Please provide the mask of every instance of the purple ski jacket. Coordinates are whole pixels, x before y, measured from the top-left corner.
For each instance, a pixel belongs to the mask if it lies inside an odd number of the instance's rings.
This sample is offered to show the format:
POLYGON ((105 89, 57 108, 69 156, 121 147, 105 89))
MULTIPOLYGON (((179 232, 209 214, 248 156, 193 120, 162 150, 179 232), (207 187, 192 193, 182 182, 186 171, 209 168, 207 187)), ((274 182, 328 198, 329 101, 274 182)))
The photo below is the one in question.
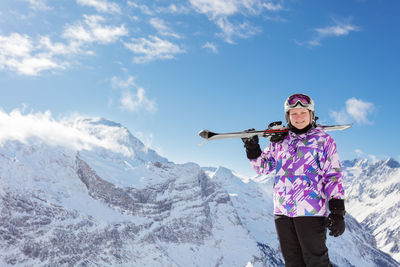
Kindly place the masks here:
POLYGON ((331 198, 344 199, 344 190, 342 184, 342 176, 340 160, 337 151, 335 142, 332 137, 325 132, 321 127, 311 128, 307 133, 297 135, 291 131, 281 142, 269 144, 257 159, 250 160, 251 164, 258 174, 268 174, 275 171, 274 191, 273 195, 274 205, 274 214, 292 217, 305 216, 327 216, 327 203, 331 198))

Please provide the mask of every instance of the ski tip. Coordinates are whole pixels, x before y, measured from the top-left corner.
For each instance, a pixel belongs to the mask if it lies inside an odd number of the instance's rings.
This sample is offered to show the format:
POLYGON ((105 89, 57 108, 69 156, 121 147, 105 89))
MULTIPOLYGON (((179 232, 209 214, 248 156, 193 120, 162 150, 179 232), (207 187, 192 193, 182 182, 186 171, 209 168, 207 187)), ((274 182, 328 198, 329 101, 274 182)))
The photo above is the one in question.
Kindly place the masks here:
POLYGON ((199 136, 205 139, 207 139, 209 136, 209 130, 201 130, 198 134, 199 136))
POLYGON ((208 130, 202 130, 197 134, 201 137, 205 139, 208 139, 217 134, 208 130))
POLYGON ((319 125, 321 126, 327 131, 344 130, 345 130, 351 127, 354 124, 343 124, 339 125, 319 125))
POLYGON ((350 124, 346 124, 340 125, 338 125, 342 127, 341 131, 342 130, 344 130, 349 128, 352 127, 353 124, 351 122, 350 124))

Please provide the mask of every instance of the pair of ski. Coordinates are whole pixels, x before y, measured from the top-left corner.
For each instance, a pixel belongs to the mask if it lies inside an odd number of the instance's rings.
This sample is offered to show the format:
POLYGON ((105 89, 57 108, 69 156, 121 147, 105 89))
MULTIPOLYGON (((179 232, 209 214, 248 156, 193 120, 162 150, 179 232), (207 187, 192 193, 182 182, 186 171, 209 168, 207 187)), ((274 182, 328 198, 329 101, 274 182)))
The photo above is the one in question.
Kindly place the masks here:
MULTIPOLYGON (((245 131, 238 132, 222 133, 218 133, 207 130, 201 130, 198 135, 206 140, 198 145, 201 145, 208 141, 215 140, 233 138, 249 138, 256 135, 260 137, 270 137, 274 135, 285 134, 289 132, 289 130, 287 127, 280 126, 274 127, 263 130, 245 131)), ((326 131, 344 130, 350 128, 353 124, 345 124, 341 125, 318 125, 326 131)))

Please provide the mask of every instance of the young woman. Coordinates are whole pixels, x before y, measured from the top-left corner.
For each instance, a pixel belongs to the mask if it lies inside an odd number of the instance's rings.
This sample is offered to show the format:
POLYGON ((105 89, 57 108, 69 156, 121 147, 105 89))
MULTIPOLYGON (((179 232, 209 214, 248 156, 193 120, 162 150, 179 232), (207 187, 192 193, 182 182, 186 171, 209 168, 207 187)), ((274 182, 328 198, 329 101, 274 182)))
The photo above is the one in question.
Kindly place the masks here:
POLYGON ((274 192, 274 204, 275 224, 286 266, 331 266, 326 245, 326 227, 330 228, 330 234, 336 237, 342 234, 345 229, 344 217, 345 213, 341 166, 335 142, 322 128, 316 125, 314 101, 308 96, 303 94, 294 94, 287 99, 284 105, 286 121, 290 130, 288 134, 280 137, 271 139, 271 143, 262 152, 259 145, 257 136, 242 139, 251 164, 258 174, 268 174, 275 171, 274 192), (328 207, 330 212, 328 217, 328 207))

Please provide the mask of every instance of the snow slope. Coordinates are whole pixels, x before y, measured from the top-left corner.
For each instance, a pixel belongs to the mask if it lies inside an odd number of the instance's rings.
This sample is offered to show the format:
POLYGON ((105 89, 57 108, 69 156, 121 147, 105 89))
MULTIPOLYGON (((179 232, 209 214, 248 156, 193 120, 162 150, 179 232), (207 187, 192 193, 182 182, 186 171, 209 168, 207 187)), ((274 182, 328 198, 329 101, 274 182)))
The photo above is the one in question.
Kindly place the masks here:
POLYGON ((365 159, 358 159, 351 161, 344 162, 345 166, 346 187, 347 201, 346 199, 347 209, 351 214, 371 232, 376 239, 378 248, 387 253, 400 262, 400 222, 399 218, 400 212, 400 164, 390 157, 389 159, 372 163, 365 159))

